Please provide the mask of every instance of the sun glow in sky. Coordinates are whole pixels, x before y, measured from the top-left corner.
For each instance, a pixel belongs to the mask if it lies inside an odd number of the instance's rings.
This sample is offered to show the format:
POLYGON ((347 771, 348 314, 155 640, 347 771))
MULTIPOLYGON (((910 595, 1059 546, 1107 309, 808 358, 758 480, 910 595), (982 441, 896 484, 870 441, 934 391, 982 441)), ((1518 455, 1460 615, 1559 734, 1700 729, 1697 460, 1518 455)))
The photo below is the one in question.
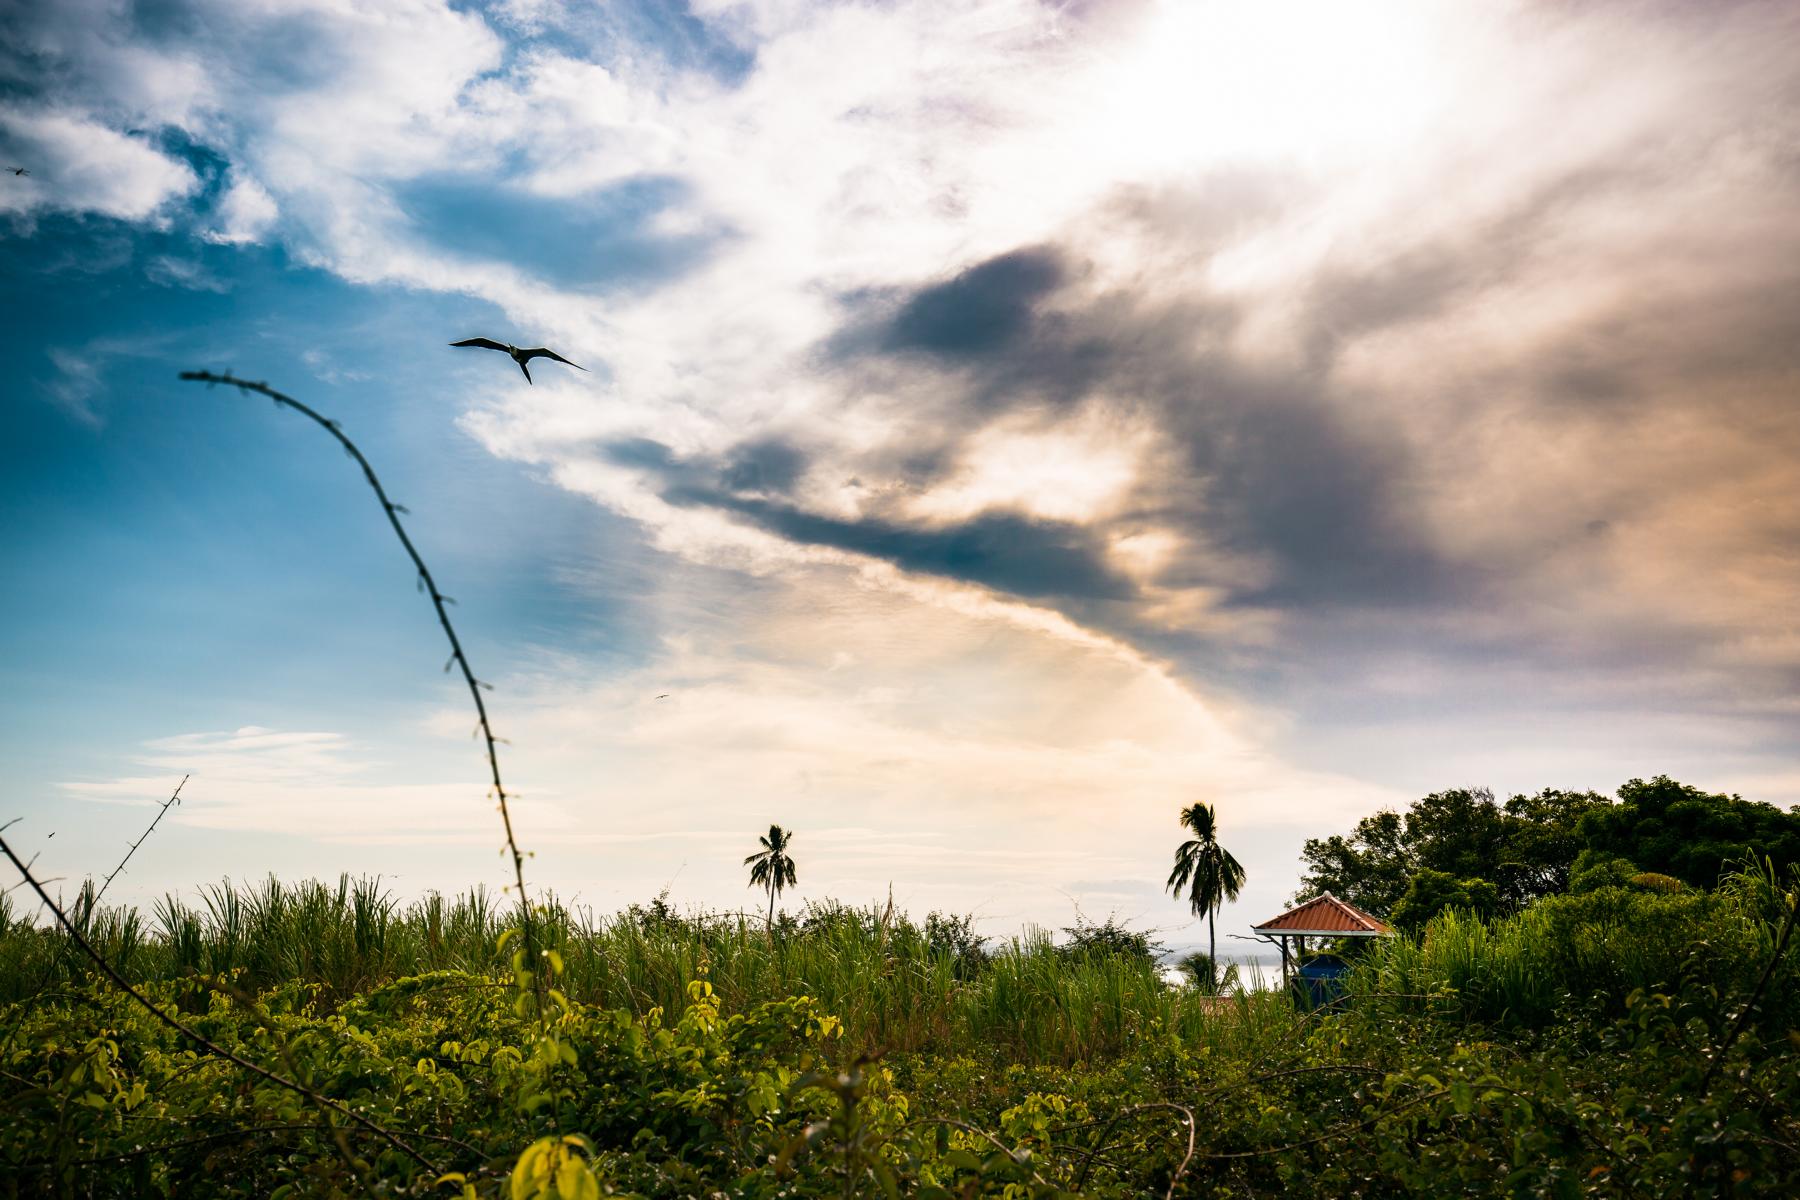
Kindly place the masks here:
POLYGON ((976 911, 991 933, 1112 913, 1190 941, 1189 917, 1161 892, 1183 804, 1210 801, 1251 882, 1224 929, 1269 916, 1295 888, 1299 842, 1439 788, 1599 788, 1663 772, 1704 787, 1794 803, 1800 522, 1797 310, 1800 14, 1790 5, 1192 3, 906 0, 895 3, 373 0, 68 0, 23 5, 0 37, 0 158, 31 173, 0 176, 0 283, 8 314, 0 650, 16 838, 66 882, 107 868, 183 773, 184 802, 114 890, 135 902, 227 875, 381 873, 404 895, 504 878, 471 719, 392 537, 340 454, 290 415, 173 381, 195 366, 265 378, 340 420, 377 463, 447 591, 493 703, 535 880, 591 905, 742 903, 739 859, 770 820, 795 828, 800 894, 976 911), (472 334, 556 347, 589 371, 536 363, 531 387, 503 357, 444 345, 472 334))
POLYGON ((1443 112, 1447 92, 1454 87, 1459 55, 1452 5, 1401 3, 1369 7, 1300 0, 1247 4, 1219 2, 1154 5, 1135 36, 1110 56, 1091 84, 1093 105, 1085 136, 1115 171, 1162 173, 1201 170, 1222 161, 1317 169, 1406 150, 1443 112))

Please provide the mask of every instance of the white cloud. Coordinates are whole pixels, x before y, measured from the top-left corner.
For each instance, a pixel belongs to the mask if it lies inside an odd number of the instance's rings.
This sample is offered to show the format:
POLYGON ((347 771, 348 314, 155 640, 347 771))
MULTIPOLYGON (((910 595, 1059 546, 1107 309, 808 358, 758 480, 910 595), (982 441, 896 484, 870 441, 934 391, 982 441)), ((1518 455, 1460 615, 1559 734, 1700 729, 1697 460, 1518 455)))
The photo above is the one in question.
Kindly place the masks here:
POLYGON ((274 199, 254 178, 233 169, 231 180, 216 208, 217 228, 205 235, 209 240, 229 244, 239 244, 259 241, 266 237, 279 217, 279 208, 274 199))
POLYGON ((46 351, 59 376, 47 385, 47 391, 53 402, 66 413, 81 423, 95 429, 101 428, 104 422, 92 402, 103 386, 99 365, 65 348, 53 347, 46 351))
POLYGON ((102 407, 98 402, 107 391, 106 374, 117 359, 138 357, 157 353, 169 340, 168 335, 143 337, 99 337, 76 346, 52 346, 45 351, 57 374, 44 384, 44 390, 51 402, 77 421, 94 429, 104 428, 106 421, 102 407))
MULTIPOLYGON (((247 725, 231 731, 182 734, 149 741, 134 760, 146 772, 101 780, 63 782, 60 786, 70 797, 113 804, 162 803, 183 775, 190 775, 175 821, 199 828, 300 836, 327 842, 481 843, 497 839, 499 825, 474 773, 439 783, 391 782, 395 765, 371 758, 343 734, 320 731, 285 731, 247 725)), ((568 826, 567 818, 552 806, 525 799, 514 806, 535 829, 552 833, 568 826)), ((426 769, 412 775, 444 774, 426 769)))
POLYGON ((0 133, 13 148, 12 153, 33 171, 29 177, 10 177, 0 192, 0 212, 28 214, 49 209, 62 209, 133 220, 153 219, 172 201, 190 193, 198 183, 189 167, 159 152, 139 138, 127 136, 79 111, 34 109, 12 104, 0 106, 0 133))

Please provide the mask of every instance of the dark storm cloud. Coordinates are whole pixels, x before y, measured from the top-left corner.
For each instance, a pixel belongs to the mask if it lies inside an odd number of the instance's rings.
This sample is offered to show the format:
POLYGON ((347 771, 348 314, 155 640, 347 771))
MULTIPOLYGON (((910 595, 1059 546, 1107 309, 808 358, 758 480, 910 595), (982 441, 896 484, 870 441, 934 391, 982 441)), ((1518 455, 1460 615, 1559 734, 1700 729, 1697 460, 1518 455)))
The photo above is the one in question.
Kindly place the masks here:
POLYGON ((1022 341, 1031 328, 1034 307, 1063 281, 1065 272, 1061 257, 1051 249, 1040 247, 1017 250, 979 263, 945 282, 920 289, 903 304, 880 338, 882 348, 892 351, 921 351, 951 359, 998 353, 1022 341))
POLYGON ((653 439, 641 437, 632 437, 609 441, 598 447, 601 457, 620 466, 664 472, 678 469, 679 465, 676 456, 670 447, 653 439))
POLYGON ((792 490, 809 462, 804 451, 786 440, 767 436, 739 447, 724 459, 682 459, 663 444, 647 439, 622 439, 599 446, 600 455, 613 463, 648 472, 662 498, 672 505, 724 511, 791 542, 848 551, 887 561, 902 569, 985 586, 998 592, 1032 598, 1082 602, 1131 599, 1135 589, 1106 564, 1103 544, 1096 532, 1072 523, 1040 519, 1011 511, 991 510, 963 520, 937 524, 904 521, 877 515, 851 519, 810 512, 794 501, 777 497, 792 490))
POLYGON ((1082 601, 1131 599, 1133 586, 1106 566, 1103 550, 1092 532, 1073 523, 1037 519, 1011 512, 986 512, 966 520, 939 526, 910 525, 878 518, 850 520, 812 513, 791 504, 700 489, 673 489, 663 497, 673 503, 699 504, 737 513, 758 527, 796 543, 830 547, 881 559, 908 570, 988 587, 1002 593, 1030 598, 1082 601))
POLYGON ((741 445, 730 454, 722 473, 723 486, 734 492, 788 493, 805 471, 808 460, 804 452, 790 442, 778 438, 766 437, 741 445))
MULTIPOLYGON (((1410 467, 1406 450, 1355 421, 1356 398, 1335 389, 1322 369, 1277 373, 1246 364, 1229 349, 1229 337, 1247 315, 1225 299, 1191 294, 1161 302, 1130 291, 1080 297, 1059 285, 1077 274, 1071 252, 1039 246, 988 260, 951 281, 922 289, 906 300, 889 330, 932 327, 938 345, 957 345, 956 355, 938 354, 943 371, 932 377, 943 400, 918 437, 943 439, 934 451, 941 470, 954 461, 958 442, 1011 415, 1105 406, 1149 421, 1176 450, 1172 471, 1140 479, 1119 531, 1147 522, 1191 533, 1197 541, 1262 565, 1257 583, 1242 583, 1242 569, 1212 560, 1173 563, 1158 582, 1173 587, 1231 585, 1228 602, 1261 606, 1366 603, 1408 606, 1448 595, 1459 586, 1433 554, 1403 501, 1410 467), (1033 319, 1033 306, 1055 295, 1055 320, 1033 319), (984 313, 959 335, 956 321, 984 313)), ((1450 273, 1448 253, 1396 268, 1368 321, 1399 320, 1416 306, 1436 305, 1450 273)), ((884 382, 923 370, 908 351, 925 338, 900 339, 890 332, 886 355, 865 351, 839 360, 884 382)))
POLYGON ((1143 481, 1147 501, 1162 504, 1169 523, 1191 527, 1214 543, 1242 554, 1265 556, 1274 568, 1265 582, 1237 589, 1233 601, 1287 607, 1372 603, 1401 607, 1441 598, 1458 586, 1404 509, 1402 498, 1411 465, 1400 446, 1359 430, 1339 413, 1328 390, 1303 380, 1269 379, 1217 359, 1192 363, 1168 376, 1169 391, 1160 399, 1163 426, 1182 451, 1193 487, 1168 479, 1143 481))

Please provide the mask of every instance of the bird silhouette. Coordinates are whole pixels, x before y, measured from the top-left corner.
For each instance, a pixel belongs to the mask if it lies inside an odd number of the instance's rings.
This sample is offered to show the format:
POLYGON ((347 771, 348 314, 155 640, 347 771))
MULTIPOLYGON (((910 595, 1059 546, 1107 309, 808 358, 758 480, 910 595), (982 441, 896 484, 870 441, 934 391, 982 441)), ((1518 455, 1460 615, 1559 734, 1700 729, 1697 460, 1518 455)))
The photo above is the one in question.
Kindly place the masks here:
POLYGON ((12 168, 8 168, 14 175, 22 177, 29 176, 30 173, 28 169, 21 167, 16 167, 12 168))
POLYGON ((533 358, 546 357, 584 371, 583 367, 544 347, 523 348, 481 337, 450 343, 453 347, 470 347, 485 348, 506 353, 518 364, 528 383, 533 383, 526 364, 533 358))

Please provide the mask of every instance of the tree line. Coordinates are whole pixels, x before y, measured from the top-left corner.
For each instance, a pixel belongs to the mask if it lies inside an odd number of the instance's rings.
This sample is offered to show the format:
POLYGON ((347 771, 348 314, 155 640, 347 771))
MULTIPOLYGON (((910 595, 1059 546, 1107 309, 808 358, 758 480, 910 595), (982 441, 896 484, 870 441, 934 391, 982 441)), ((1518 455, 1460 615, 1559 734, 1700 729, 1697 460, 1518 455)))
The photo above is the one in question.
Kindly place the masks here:
POLYGON ((1487 916, 1509 915, 1546 896, 1607 886, 1635 886, 1660 890, 1709 889, 1737 865, 1767 859, 1779 871, 1800 863, 1800 811, 1703 790, 1660 775, 1648 781, 1634 778, 1619 788, 1616 800, 1595 792, 1552 789, 1499 801, 1487 788, 1454 789, 1426 795, 1402 813, 1386 809, 1360 820, 1350 834, 1306 840, 1302 853, 1304 870, 1297 900, 1328 891, 1407 930, 1418 930, 1435 914, 1453 906, 1487 916))
MULTIPOLYGON (((1507 916, 1546 896, 1619 885, 1666 891, 1712 888, 1724 873, 1766 859, 1778 872, 1800 863, 1800 811, 1699 789, 1660 774, 1649 781, 1634 778, 1619 788, 1616 799, 1591 791, 1548 789, 1499 801, 1488 788, 1453 789, 1428 794, 1401 812, 1387 808, 1360 820, 1350 834, 1308 839, 1302 849, 1303 876, 1293 904, 1327 891, 1410 932, 1418 932, 1434 915, 1454 907, 1486 917, 1507 916)), ((1208 951, 1203 972, 1216 962, 1216 914, 1223 904, 1238 897, 1247 877, 1243 866, 1220 841, 1215 807, 1197 802, 1179 810, 1179 825, 1188 836, 1177 848, 1165 888, 1208 922, 1208 951)), ((797 882, 790 831, 772 824, 758 851, 746 858, 751 885, 767 891, 771 926, 780 893, 797 882)))

